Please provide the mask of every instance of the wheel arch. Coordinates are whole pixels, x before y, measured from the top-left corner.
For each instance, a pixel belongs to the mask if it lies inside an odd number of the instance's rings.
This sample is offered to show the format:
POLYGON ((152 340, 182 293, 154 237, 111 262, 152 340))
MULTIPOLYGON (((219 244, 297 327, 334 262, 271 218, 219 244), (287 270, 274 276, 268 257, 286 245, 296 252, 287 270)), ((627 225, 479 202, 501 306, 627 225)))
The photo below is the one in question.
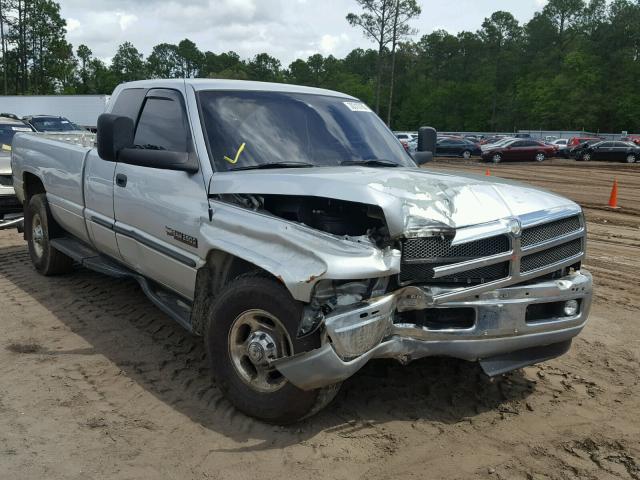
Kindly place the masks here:
POLYGON ((191 316, 191 322, 194 334, 203 335, 204 320, 217 293, 226 285, 240 276, 249 273, 254 272, 258 275, 271 278, 283 284, 283 280, 275 276, 266 270, 246 260, 225 251, 214 249, 207 254, 206 263, 197 271, 196 278, 195 292, 191 316))

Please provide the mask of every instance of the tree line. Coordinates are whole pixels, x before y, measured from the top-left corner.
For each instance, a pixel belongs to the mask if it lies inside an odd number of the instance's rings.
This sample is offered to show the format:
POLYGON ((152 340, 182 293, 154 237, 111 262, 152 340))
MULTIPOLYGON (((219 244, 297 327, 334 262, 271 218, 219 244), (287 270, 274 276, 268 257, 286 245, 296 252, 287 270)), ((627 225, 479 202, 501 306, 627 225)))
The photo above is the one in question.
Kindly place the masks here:
POLYGON ((343 58, 318 54, 285 65, 266 52, 245 60, 233 51, 220 53, 201 49, 187 38, 177 44, 159 43, 146 57, 129 41, 119 46, 109 65, 94 56, 89 46, 81 45, 74 49, 65 37, 65 20, 61 17, 59 4, 52 0, 0 0, 1 91, 5 94, 108 94, 121 82, 148 78, 187 77, 224 78, 293 83, 337 90, 356 96, 371 106, 395 129, 414 129, 423 124, 449 131, 510 131, 520 129, 572 129, 607 132, 640 131, 640 0, 551 0, 526 23, 520 23, 511 13, 499 10, 484 20, 476 32, 465 31, 455 34, 440 30, 419 37, 410 27, 410 20, 421 13, 415 0, 354 0, 356 12, 348 14, 344 20, 375 42, 376 49, 354 49, 343 58))

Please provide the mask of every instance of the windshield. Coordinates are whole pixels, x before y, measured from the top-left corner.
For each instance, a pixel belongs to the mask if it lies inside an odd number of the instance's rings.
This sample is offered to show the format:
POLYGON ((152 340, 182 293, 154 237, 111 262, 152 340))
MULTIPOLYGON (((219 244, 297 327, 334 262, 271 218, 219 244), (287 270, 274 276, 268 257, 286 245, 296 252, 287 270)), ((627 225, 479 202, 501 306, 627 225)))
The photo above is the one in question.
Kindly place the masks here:
POLYGON ((31 123, 38 132, 56 132, 73 131, 82 130, 82 129, 64 117, 44 117, 40 118, 32 118, 31 123))
POLYGON ((16 124, 0 124, 0 147, 3 145, 11 146, 14 135, 18 132, 30 132, 33 130, 31 128, 25 125, 21 126, 16 124))
POLYGON ((315 166, 335 166, 368 162, 372 165, 381 165, 371 161, 383 161, 388 164, 412 167, 416 166, 395 136, 369 108, 361 102, 344 98, 311 94, 245 91, 202 91, 199 97, 206 133, 216 170, 225 171, 240 168, 255 168, 262 165, 294 163, 315 166))

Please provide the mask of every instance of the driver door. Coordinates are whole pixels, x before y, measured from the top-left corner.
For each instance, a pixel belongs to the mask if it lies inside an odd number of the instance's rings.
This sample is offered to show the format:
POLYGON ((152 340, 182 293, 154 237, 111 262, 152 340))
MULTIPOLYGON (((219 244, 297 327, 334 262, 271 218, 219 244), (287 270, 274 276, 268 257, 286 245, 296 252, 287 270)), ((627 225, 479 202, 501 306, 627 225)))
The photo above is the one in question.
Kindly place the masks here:
MULTIPOLYGON (((196 270, 203 255, 198 240, 201 216, 207 213, 207 198, 205 184, 201 171, 194 173, 118 163, 115 172, 114 199, 115 228, 117 243, 122 259, 133 269, 189 299, 193 298, 196 270)), ((195 155, 183 92, 170 89, 153 89, 147 92, 138 120, 134 141, 137 148, 183 152, 195 155)))

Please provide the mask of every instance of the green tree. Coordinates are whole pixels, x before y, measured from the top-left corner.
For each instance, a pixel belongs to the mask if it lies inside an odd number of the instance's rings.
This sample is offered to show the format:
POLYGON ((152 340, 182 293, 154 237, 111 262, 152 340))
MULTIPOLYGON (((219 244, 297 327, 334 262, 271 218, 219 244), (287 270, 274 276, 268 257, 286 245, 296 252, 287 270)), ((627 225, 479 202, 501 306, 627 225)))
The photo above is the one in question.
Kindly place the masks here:
POLYGON ((366 37, 370 39, 376 43, 378 48, 377 59, 375 97, 375 109, 376 113, 380 112, 381 89, 382 85, 383 67, 383 56, 387 47, 392 40, 393 22, 393 15, 395 0, 355 0, 363 11, 360 14, 350 13, 345 17, 350 25, 361 29, 366 37))
POLYGON ((396 50, 399 42, 411 35, 417 32, 409 26, 408 22, 412 19, 420 15, 421 9, 415 0, 395 0, 391 17, 392 18, 391 41, 391 70, 390 77, 389 96, 387 114, 387 124, 391 126, 391 120, 393 105, 396 59, 396 50))
POLYGON ((137 50, 133 44, 129 42, 125 42, 119 46, 112 60, 110 69, 114 77, 118 83, 126 82, 143 79, 147 76, 145 65, 142 54, 137 50))

